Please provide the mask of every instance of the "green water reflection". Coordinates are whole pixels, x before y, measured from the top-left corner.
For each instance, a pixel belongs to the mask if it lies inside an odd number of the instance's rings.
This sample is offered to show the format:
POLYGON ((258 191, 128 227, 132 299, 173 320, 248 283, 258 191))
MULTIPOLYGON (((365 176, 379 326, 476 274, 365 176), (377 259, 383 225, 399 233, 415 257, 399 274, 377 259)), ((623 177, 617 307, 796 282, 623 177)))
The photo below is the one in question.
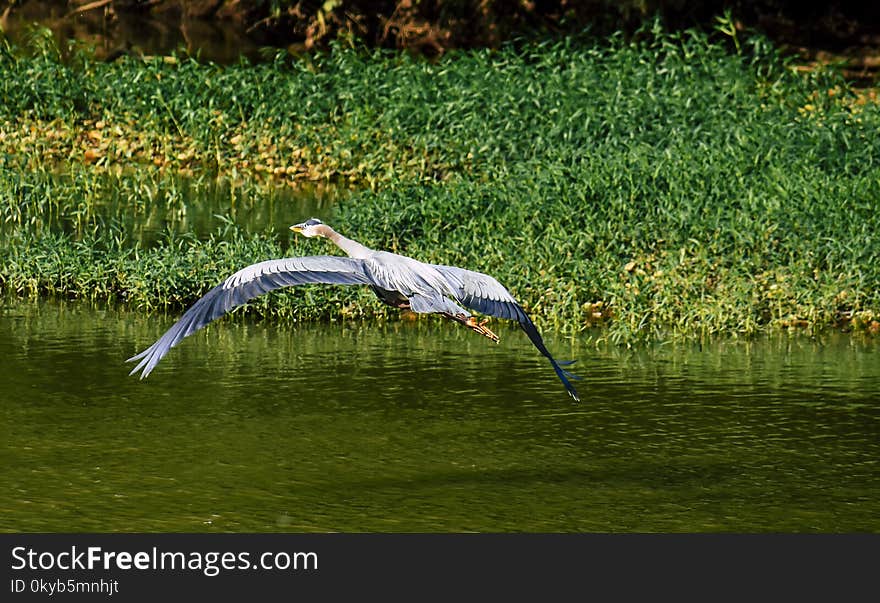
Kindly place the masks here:
POLYGON ((136 172, 108 174, 81 182, 73 175, 62 173, 45 176, 46 195, 26 196, 27 203, 11 203, 0 212, 0 237, 24 229, 68 234, 76 238, 98 230, 113 232, 130 246, 135 243, 149 247, 162 240, 179 235, 190 235, 202 238, 223 233, 226 226, 234 223, 238 230, 248 233, 276 233, 283 244, 291 234, 283 226, 294 220, 313 216, 330 219, 335 204, 349 193, 345 188, 320 183, 280 184, 276 186, 232 183, 228 180, 205 176, 187 178, 176 176, 157 176, 136 172))
POLYGON ((6 302, 0 311, 0 436, 4 442, 0 487, 0 531, 878 531, 880 527, 880 356, 877 344, 835 336, 818 342, 803 338, 720 343, 709 346, 659 346, 635 352, 580 346, 548 334, 548 344, 562 357, 577 357, 584 403, 574 404, 521 333, 499 325, 499 346, 438 320, 309 326, 226 320, 176 347, 147 381, 129 378, 123 360, 155 339, 175 318, 55 303, 6 302))

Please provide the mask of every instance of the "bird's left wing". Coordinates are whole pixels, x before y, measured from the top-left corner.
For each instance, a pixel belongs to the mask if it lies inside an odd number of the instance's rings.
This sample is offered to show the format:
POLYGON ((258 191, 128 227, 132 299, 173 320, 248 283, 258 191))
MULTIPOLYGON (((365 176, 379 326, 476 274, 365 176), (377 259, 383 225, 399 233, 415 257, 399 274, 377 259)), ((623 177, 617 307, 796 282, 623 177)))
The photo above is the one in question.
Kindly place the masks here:
POLYGON ((509 291, 492 276, 482 273, 451 266, 433 265, 440 272, 455 292, 458 301, 470 308, 486 315, 517 321, 539 352, 547 358, 568 392, 575 400, 580 401, 577 392, 568 379, 580 379, 577 376, 564 369, 559 365, 568 365, 573 362, 556 361, 547 349, 537 328, 509 291))
POLYGON ((435 265, 432 267, 438 270, 455 292, 457 299, 466 306, 481 313, 492 316, 522 322, 529 319, 524 311, 506 288, 490 275, 452 266, 435 265))
POLYGON ((273 290, 289 286, 320 283, 348 285, 371 284, 364 271, 361 260, 335 256, 307 256, 265 261, 247 267, 235 273, 195 302, 171 328, 152 345, 126 361, 140 361, 130 374, 141 371, 141 379, 147 376, 170 349, 187 336, 200 329, 221 316, 251 299, 273 290))

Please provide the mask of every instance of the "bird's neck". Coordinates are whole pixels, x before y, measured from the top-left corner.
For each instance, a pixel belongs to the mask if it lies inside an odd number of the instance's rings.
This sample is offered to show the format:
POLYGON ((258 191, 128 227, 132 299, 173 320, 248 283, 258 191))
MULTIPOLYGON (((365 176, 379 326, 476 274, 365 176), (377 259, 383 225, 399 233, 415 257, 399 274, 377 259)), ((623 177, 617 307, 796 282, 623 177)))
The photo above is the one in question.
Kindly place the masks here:
POLYGON ((372 251, 365 246, 353 240, 349 239, 338 233, 330 227, 322 224, 321 229, 323 235, 330 240, 342 250, 350 257, 358 259, 365 259, 372 251))

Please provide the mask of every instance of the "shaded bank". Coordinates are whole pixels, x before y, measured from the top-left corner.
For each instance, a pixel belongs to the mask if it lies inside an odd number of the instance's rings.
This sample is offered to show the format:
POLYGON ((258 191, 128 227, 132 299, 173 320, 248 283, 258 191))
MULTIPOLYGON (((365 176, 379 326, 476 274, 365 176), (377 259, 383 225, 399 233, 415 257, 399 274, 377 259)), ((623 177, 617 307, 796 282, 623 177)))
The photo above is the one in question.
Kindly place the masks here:
POLYGON ((828 52, 845 59, 855 73, 875 73, 880 64, 880 8, 876 3, 850 2, 803 3, 786 0, 766 0, 760 3, 743 0, 702 0, 694 2, 671 2, 660 0, 560 0, 545 2, 434 0, 329 1, 273 0, 242 2, 235 0, 71 0, 19 0, 0 3, 2 29, 13 32, 34 21, 51 27, 60 38, 78 39, 96 47, 99 56, 111 58, 127 52, 163 55, 179 49, 214 60, 234 61, 237 52, 256 57, 260 46, 286 47, 295 52, 326 47, 333 39, 358 40, 373 47, 404 48, 435 56, 455 48, 495 47, 514 39, 555 39, 588 31, 600 37, 621 31, 632 34, 657 17, 669 30, 697 27, 710 31, 718 27, 717 16, 729 12, 729 25, 741 33, 747 30, 758 31, 779 45, 808 58, 825 57, 828 52))
MULTIPOLYGON (((202 179, 217 175, 239 183, 325 181, 356 189, 327 216, 335 227, 373 247, 396 250, 429 262, 459 265, 494 274, 524 302, 539 324, 577 333, 601 325, 601 336, 622 342, 671 334, 752 333, 790 327, 876 330, 880 297, 880 249, 877 201, 880 196, 880 108, 868 97, 849 88, 837 74, 822 70, 805 75, 789 70, 763 38, 744 40, 738 54, 698 34, 669 35, 657 30, 647 39, 582 47, 566 43, 452 53, 433 63, 391 53, 340 49, 306 60, 223 67, 186 60, 95 62, 81 56, 59 61, 49 46, 25 59, 8 49, 0 58, 8 77, 0 84, 6 103, 0 110, 0 210, 8 232, 0 246, 0 287, 19 294, 121 299, 148 307, 182 307, 241 266, 269 257, 327 252, 319 243, 279 240, 275 233, 249 233, 218 218, 216 233, 206 237, 172 237, 147 246, 125 238, 113 224, 90 216, 89 201, 101 177, 136 196, 159 194, 168 184, 158 174, 181 171, 202 179), (90 227, 62 233, 45 225, 50 211, 66 212, 90 227), (62 187, 57 185, 58 169, 70 174, 62 187), (131 170, 157 178, 132 179, 131 170)), ((366 294, 344 289, 316 289, 257 302, 251 313, 325 319, 383 314, 366 294)), ((287 224, 307 217, 292 206, 287 224)))

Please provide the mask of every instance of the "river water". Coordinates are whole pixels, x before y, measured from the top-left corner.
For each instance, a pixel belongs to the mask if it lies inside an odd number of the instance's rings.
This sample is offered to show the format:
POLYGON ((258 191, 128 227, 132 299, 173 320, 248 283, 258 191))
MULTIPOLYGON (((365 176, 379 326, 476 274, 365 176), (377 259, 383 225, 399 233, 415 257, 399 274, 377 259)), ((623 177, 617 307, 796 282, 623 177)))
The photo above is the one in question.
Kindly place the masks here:
POLYGON ((37 303, 7 300, 0 305, 0 433, 3 443, 0 475, 0 530, 5 531, 743 531, 879 531, 880 525, 880 350, 877 343, 833 334, 818 341, 801 336, 695 345, 660 345, 632 351, 597 347, 547 334, 548 345, 561 358, 577 358, 583 403, 573 403, 522 332, 493 321, 502 339, 498 345, 440 319, 310 325, 228 318, 179 344, 146 381, 128 377, 125 359, 154 341, 177 317, 49 301, 37 303))

